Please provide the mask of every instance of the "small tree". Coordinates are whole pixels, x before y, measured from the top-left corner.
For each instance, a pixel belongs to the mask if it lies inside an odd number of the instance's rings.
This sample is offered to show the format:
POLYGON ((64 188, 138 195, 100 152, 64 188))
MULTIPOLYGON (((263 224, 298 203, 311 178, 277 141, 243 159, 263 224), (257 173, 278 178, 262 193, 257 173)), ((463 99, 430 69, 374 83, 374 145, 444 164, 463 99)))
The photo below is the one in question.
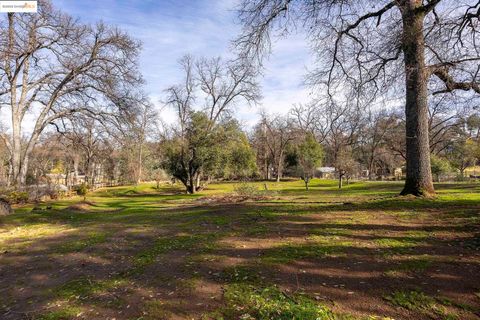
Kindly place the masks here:
POLYGON ((309 183, 314 174, 316 168, 321 165, 323 157, 323 150, 322 146, 318 143, 313 135, 310 133, 306 135, 306 136, 303 142, 299 145, 298 150, 298 163, 301 168, 302 172, 302 179, 305 183, 305 187, 308 192, 309 189, 309 183))
POLYGON ((338 151, 336 157, 335 163, 335 167, 337 171, 339 180, 339 189, 342 189, 343 185, 343 180, 347 178, 347 186, 351 178, 359 169, 358 164, 354 158, 352 149, 349 147, 347 147, 338 151))
POLYGON ((171 175, 183 183, 188 193, 193 194, 205 187, 212 177, 224 177, 229 174, 233 174, 238 177, 249 175, 255 170, 254 156, 246 138, 236 122, 231 120, 214 123, 205 112, 190 112, 187 116, 187 121, 185 121, 184 134, 180 136, 175 136, 164 142, 163 162, 162 167, 171 175))
POLYGON ((463 139, 459 139, 453 143, 452 147, 448 150, 446 154, 451 166, 452 167, 458 170, 461 179, 463 180, 465 174, 465 170, 471 165, 475 163, 475 158, 472 146, 472 141, 463 139))
POLYGON ((440 177, 445 174, 451 172, 451 168, 450 164, 447 160, 434 155, 431 155, 431 168, 432 174, 436 177, 436 181, 438 182, 440 181, 440 177))
POLYGON ((224 154, 222 161, 222 164, 219 168, 219 176, 220 175, 226 178, 241 179, 247 178, 252 176, 257 172, 256 157, 255 153, 250 144, 245 134, 238 129, 240 128, 232 128, 231 139, 225 147, 224 154))
POLYGON ((83 183, 77 187, 76 191, 78 196, 83 196, 83 201, 86 201, 86 197, 88 193, 89 189, 88 185, 85 183, 83 183))
POLYGON ((218 151, 220 150, 219 143, 224 140, 219 137, 219 128, 213 124, 211 120, 209 120, 207 115, 201 112, 191 112, 188 116, 188 120, 185 122, 184 135, 175 137, 165 142, 164 149, 164 157, 163 168, 173 176, 181 181, 186 188, 187 193, 193 194, 201 189, 200 181, 202 174, 209 170, 215 166, 219 157, 218 151))

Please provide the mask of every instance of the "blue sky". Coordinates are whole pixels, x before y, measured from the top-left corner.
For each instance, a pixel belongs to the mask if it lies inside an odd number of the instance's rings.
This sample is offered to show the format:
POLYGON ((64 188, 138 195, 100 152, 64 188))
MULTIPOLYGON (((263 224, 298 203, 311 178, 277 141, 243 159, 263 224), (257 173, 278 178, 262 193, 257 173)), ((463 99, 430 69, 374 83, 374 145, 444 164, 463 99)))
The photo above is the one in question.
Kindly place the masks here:
MULTIPOLYGON (((146 89, 155 104, 161 106, 160 100, 164 89, 179 80, 182 75, 178 68, 177 60, 186 54, 210 57, 221 56, 230 57, 231 40, 239 34, 240 28, 235 22, 236 18, 235 10, 238 0, 200 0, 196 1, 152 0, 52 0, 55 6, 85 22, 93 23, 100 20, 116 25, 127 31, 133 36, 143 42, 143 49, 140 61, 141 70, 147 82, 146 89)), ((295 103, 309 101, 308 92, 302 85, 302 80, 307 68, 311 62, 307 43, 301 35, 293 35, 288 38, 276 41, 273 54, 267 62, 264 76, 261 80, 264 98, 258 107, 239 106, 235 115, 249 127, 256 121, 258 112, 262 108, 270 112, 284 113, 295 103)), ((163 108, 161 117, 168 122, 173 121, 173 112, 163 108)))

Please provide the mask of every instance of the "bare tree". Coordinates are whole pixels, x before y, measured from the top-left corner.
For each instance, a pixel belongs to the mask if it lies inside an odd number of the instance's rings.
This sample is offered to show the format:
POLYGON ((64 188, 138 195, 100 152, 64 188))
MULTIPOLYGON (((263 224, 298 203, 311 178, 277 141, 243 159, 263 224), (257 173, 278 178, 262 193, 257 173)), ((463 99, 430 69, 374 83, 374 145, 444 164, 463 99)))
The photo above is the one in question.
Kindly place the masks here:
POLYGON ((122 149, 128 150, 128 157, 132 165, 134 181, 139 184, 145 176, 143 171, 146 153, 147 138, 155 131, 158 117, 158 113, 147 97, 142 97, 126 110, 124 110, 112 121, 106 121, 110 124, 104 123, 104 125, 111 136, 113 136, 122 149))
POLYGON ((349 153, 345 150, 352 150, 358 143, 359 137, 362 127, 366 123, 362 120, 363 115, 362 111, 357 108, 355 104, 342 104, 330 103, 322 105, 320 110, 324 115, 327 128, 327 133, 325 137, 324 143, 329 151, 330 161, 335 166, 338 173, 341 168, 335 164, 346 162, 339 160, 340 156, 349 153))
POLYGON ((360 141, 359 141, 361 152, 362 152, 368 173, 369 179, 372 180, 377 171, 375 168, 384 163, 385 153, 392 153, 392 151, 386 148, 386 138, 390 132, 394 129, 397 123, 395 118, 390 116, 388 112, 384 110, 378 111, 370 111, 365 119, 365 123, 359 136, 360 141))
POLYGON ((255 70, 251 65, 244 63, 224 62, 219 58, 208 59, 203 58, 196 61, 196 80, 199 88, 203 94, 204 104, 204 108, 208 113, 211 120, 216 123, 222 115, 227 115, 238 101, 250 103, 256 103, 260 98, 259 86, 256 80, 256 74, 255 70))
POLYGON ((261 122, 265 135, 265 143, 272 163, 274 167, 277 182, 279 182, 282 177, 286 152, 288 145, 295 139, 295 130, 292 121, 290 117, 278 115, 270 116, 262 112, 261 117, 261 122))
POLYGON ((84 25, 67 15, 54 9, 49 1, 40 1, 38 14, 23 14, 11 13, 0 20, 0 60, 0 103, 11 110, 11 135, 8 144, 12 157, 12 178, 15 184, 24 185, 30 155, 41 134, 47 126, 62 118, 82 112, 94 114, 107 111, 105 107, 121 104, 124 98, 141 79, 138 75, 136 61, 139 50, 139 44, 122 31, 100 23, 94 26, 84 25), (25 134, 22 129, 27 112, 36 115, 31 134, 23 144, 22 138, 25 134))
POLYGON ((163 166, 184 184, 188 193, 194 193, 202 188, 201 179, 205 178, 206 172, 214 170, 208 166, 214 167, 217 163, 216 159, 221 152, 218 152, 220 141, 213 141, 221 137, 228 138, 224 135, 230 131, 227 127, 232 127, 230 117, 236 106, 239 102, 256 103, 260 97, 255 70, 250 65, 229 61, 224 61, 219 58, 211 59, 195 59, 190 56, 185 56, 179 61, 184 73, 184 77, 181 83, 167 88, 165 104, 175 109, 178 117, 178 124, 171 128, 171 135, 165 139, 166 159, 163 166))
POLYGON ((434 193, 430 164, 430 150, 428 126, 428 94, 450 94, 456 90, 480 93, 480 76, 478 36, 480 2, 476 0, 419 0, 345 1, 243 0, 239 12, 244 31, 236 43, 240 48, 242 58, 261 61, 263 56, 269 52, 272 32, 284 34, 293 26, 305 26, 315 49, 319 64, 312 77, 312 83, 326 85, 328 94, 335 94, 335 90, 353 90, 362 95, 374 96, 388 93, 397 88, 398 79, 404 79, 404 90, 406 123, 406 151, 407 173, 405 186, 401 194, 428 195, 434 193))
POLYGON ((189 113, 193 111, 196 98, 195 95, 195 90, 197 86, 193 68, 194 61, 192 56, 186 55, 178 62, 184 74, 184 78, 181 83, 171 86, 165 90, 166 96, 165 104, 175 109, 180 127, 180 132, 179 133, 182 137, 185 133, 185 126, 188 120, 189 113))
POLYGON ((324 141, 327 135, 328 131, 328 121, 325 114, 324 114, 319 106, 319 101, 313 101, 306 104, 300 104, 294 105, 290 111, 290 114, 293 119, 295 125, 300 131, 305 132, 309 132, 313 134, 316 138, 316 140, 320 143, 324 141))
POLYGON ((456 139, 457 132, 464 122, 463 119, 469 112, 469 106, 464 101, 460 106, 456 106, 455 103, 450 96, 443 95, 439 96, 435 96, 430 100, 428 124, 430 141, 430 150, 432 154, 437 155, 443 153, 446 149, 450 148, 456 139))
POLYGON ((104 131, 92 117, 77 117, 71 122, 71 126, 65 135, 67 139, 69 139, 75 147, 81 150, 81 154, 84 166, 83 171, 85 174, 85 182, 94 188, 96 181, 97 167, 101 160, 102 147, 102 143, 105 138, 104 131))

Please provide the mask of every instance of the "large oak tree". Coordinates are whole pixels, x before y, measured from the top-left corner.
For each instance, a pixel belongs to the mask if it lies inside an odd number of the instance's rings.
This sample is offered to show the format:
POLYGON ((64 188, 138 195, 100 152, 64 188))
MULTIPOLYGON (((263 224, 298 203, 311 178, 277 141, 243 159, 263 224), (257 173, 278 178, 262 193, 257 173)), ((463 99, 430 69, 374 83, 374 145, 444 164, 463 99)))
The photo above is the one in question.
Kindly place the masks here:
POLYGON ((283 35, 296 28, 305 27, 318 60, 318 67, 310 77, 314 84, 324 87, 330 97, 341 91, 351 90, 358 99, 371 100, 372 97, 402 95, 405 104, 406 126, 406 152, 407 172, 405 186, 401 194, 428 195, 434 193, 430 164, 428 113, 429 95, 453 95, 456 90, 463 94, 480 93, 480 80, 479 27, 480 1, 476 0, 321 0, 313 1, 291 0, 243 0, 239 10, 240 19, 243 26, 243 32, 236 42, 243 59, 260 61, 271 50, 271 34, 283 35), (399 86, 399 79, 405 83, 399 86))
POLYGON ((30 156, 40 136, 47 126, 54 123, 60 119, 80 113, 97 114, 110 112, 119 105, 126 106, 129 93, 141 82, 137 69, 137 59, 140 47, 138 42, 119 29, 100 23, 93 26, 84 24, 54 8, 48 0, 39 1, 39 13, 12 13, 0 16, 0 106, 9 110, 11 115, 10 134, 1 136, 8 148, 11 160, 12 182, 17 185, 24 185, 30 156), (33 123, 26 124, 26 114, 32 114, 33 123))

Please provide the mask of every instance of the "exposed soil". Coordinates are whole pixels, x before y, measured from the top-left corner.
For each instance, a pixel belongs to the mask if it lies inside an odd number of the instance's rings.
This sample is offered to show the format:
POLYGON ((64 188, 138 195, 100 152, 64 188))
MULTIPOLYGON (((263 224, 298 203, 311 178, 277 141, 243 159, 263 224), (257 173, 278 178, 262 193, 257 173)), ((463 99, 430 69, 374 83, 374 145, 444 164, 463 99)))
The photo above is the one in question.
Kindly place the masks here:
MULTIPOLYGON (((224 306, 223 291, 230 281, 224 270, 241 266, 253 271, 258 279, 257 285, 274 284, 287 293, 302 293, 330 307, 333 311, 358 316, 376 315, 400 319, 444 319, 441 315, 425 310, 407 310, 385 299, 394 292, 419 290, 436 299, 446 298, 458 305, 444 306, 445 312, 457 313, 460 319, 480 319, 480 297, 479 204, 406 210, 396 209, 359 208, 347 206, 309 205, 295 203, 286 209, 283 204, 228 203, 228 197, 219 201, 205 199, 194 206, 159 209, 146 216, 125 215, 120 211, 109 220, 100 222, 57 220, 66 230, 45 236, 39 241, 33 241, 23 248, 0 252, 0 318, 5 320, 32 319, 73 306, 77 312, 47 319, 197 319, 224 306), (184 237, 200 237, 184 245, 178 243, 154 244, 160 239, 184 239, 184 237), (159 246, 154 255, 146 255, 150 260, 139 267, 139 253, 150 252, 155 245, 159 246), (105 240, 85 240, 86 235, 94 232, 107 232, 105 240), (318 256, 307 250, 313 246, 319 246, 318 256), (105 288, 96 283, 119 281, 105 288), (73 243, 71 252, 62 247, 67 243, 73 243), (289 245, 287 253, 278 249, 289 245)), ((96 203, 82 201, 52 215, 68 212, 90 212, 96 203)), ((8 246, 20 240, 14 237, 3 244, 8 246)))

